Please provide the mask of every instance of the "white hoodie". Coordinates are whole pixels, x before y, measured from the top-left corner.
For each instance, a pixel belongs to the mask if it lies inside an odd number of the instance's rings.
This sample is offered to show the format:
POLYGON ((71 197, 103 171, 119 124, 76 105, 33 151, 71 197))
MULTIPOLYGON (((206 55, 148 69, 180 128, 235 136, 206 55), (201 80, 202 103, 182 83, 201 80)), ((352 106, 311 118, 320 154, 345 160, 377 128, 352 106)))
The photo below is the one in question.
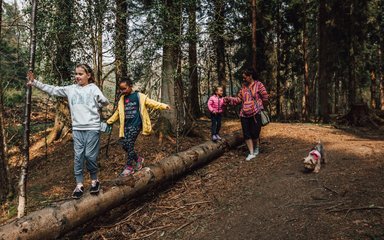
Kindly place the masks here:
POLYGON ((67 97, 70 109, 72 122, 72 130, 100 130, 100 115, 98 109, 109 104, 108 100, 101 91, 96 85, 92 83, 82 86, 75 84, 61 87, 45 84, 34 79, 33 85, 43 91, 53 96, 63 97, 67 97))

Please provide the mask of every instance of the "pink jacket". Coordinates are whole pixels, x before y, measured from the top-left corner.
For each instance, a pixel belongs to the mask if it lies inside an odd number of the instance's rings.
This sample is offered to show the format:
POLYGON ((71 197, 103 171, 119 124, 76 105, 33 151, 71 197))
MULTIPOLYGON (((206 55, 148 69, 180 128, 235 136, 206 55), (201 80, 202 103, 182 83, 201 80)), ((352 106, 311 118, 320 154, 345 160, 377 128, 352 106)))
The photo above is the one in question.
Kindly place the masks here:
POLYGON ((218 97, 217 95, 213 95, 209 98, 208 103, 208 108, 211 113, 222 113, 226 104, 223 97, 218 97))

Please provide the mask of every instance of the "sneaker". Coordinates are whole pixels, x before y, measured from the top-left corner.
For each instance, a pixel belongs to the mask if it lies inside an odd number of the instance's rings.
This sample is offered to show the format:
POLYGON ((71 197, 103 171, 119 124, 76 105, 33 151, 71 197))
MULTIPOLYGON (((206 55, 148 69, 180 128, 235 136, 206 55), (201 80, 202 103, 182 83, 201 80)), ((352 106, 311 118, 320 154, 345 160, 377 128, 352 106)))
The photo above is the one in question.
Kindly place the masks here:
POLYGON ((90 192, 91 194, 95 194, 99 193, 100 189, 100 184, 98 180, 94 181, 92 181, 91 188, 90 187, 90 192))
POLYGON ((73 192, 72 197, 72 198, 76 199, 80 199, 82 196, 84 191, 84 187, 79 185, 77 185, 73 192))
POLYGON ((256 157, 259 153, 259 147, 256 147, 254 150, 254 154, 256 157))
POLYGON ((122 177, 125 177, 130 175, 134 173, 135 172, 133 167, 131 166, 126 166, 122 173, 120 173, 121 178, 122 177))
POLYGON ((217 140, 222 140, 222 138, 217 134, 216 136, 217 140))
POLYGON ((244 160, 249 161, 255 158, 257 156, 254 154, 249 154, 246 158, 246 159, 244 160))
POLYGON ((141 170, 143 166, 144 158, 140 157, 139 156, 136 162, 136 165, 134 170, 137 171, 141 170))
POLYGON ((217 135, 212 135, 212 141, 214 141, 214 142, 218 140, 217 135))

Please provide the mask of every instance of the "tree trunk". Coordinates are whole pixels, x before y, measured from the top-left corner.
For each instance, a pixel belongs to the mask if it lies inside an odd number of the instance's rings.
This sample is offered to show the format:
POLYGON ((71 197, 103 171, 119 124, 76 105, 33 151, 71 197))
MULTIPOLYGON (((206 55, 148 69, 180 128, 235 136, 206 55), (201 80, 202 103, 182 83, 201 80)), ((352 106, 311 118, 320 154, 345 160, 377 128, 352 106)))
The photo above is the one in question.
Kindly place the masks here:
MULTIPOLYGON (((380 32, 380 37, 379 56, 379 63, 380 81, 380 109, 383 110, 384 110, 384 71, 383 60, 384 42, 384 36, 383 32, 380 32)), ((382 8, 384 11, 384 4, 382 4, 382 8)), ((382 20, 382 25, 384 25, 384 20, 382 20)))
POLYGON ((338 76, 336 79, 335 77, 335 81, 334 96, 334 113, 338 114, 339 112, 339 107, 341 103, 341 88, 340 83, 341 85, 341 80, 338 76))
POLYGON ((302 102, 302 117, 304 121, 308 121, 309 119, 309 82, 308 61, 308 45, 307 24, 307 16, 306 18, 307 10, 307 0, 304 0, 304 5, 303 26, 303 33, 302 42, 303 56, 303 60, 304 66, 303 64, 304 80, 304 92, 302 102))
POLYGON ((89 28, 91 29, 90 34, 90 43, 92 47, 93 59, 93 63, 95 83, 102 91, 103 87, 102 68, 103 46, 103 22, 106 9, 106 4, 104 0, 88 0, 88 10, 89 28))
POLYGON ((201 114, 199 103, 198 75, 197 54, 197 44, 196 11, 196 0, 192 0, 189 4, 189 62, 189 77, 190 81, 189 102, 189 106, 191 111, 194 118, 198 118, 201 114))
MULTIPOLYGON (((53 78, 57 80, 56 85, 61 86, 66 81, 70 80, 73 67, 71 60, 72 39, 73 39, 72 35, 73 5, 73 0, 66 1, 56 1, 58 11, 55 14, 56 19, 54 28, 57 31, 55 39, 56 41, 55 45, 56 49, 55 58, 53 61, 53 78)), ((33 145, 31 149, 36 150, 43 146, 61 138, 67 134, 70 128, 70 115, 67 101, 61 98, 57 98, 56 103, 56 115, 54 125, 52 130, 47 137, 47 141, 45 144, 45 139, 41 139, 40 141, 33 145)))
POLYGON ((103 60, 103 25, 104 17, 106 9, 106 5, 104 1, 100 0, 98 0, 96 6, 96 37, 96 61, 97 65, 95 67, 94 65, 95 71, 95 80, 100 90, 103 90, 103 80, 102 76, 103 72, 102 64, 103 60))
POLYGON ((230 96, 233 96, 234 94, 233 84, 233 80, 232 69, 231 62, 228 52, 226 55, 226 60, 228 69, 228 73, 230 88, 229 92, 230 96))
POLYGON ((275 27, 276 31, 276 114, 277 118, 280 118, 282 114, 281 111, 282 110, 281 103, 281 84, 282 80, 281 71, 282 58, 281 39, 281 24, 280 9, 280 5, 277 10, 277 19, 275 27))
POLYGON ((319 89, 319 98, 320 102, 319 113, 320 117, 324 123, 329 123, 330 119, 328 105, 328 81, 329 77, 328 70, 328 58, 329 58, 327 49, 328 47, 327 42, 329 41, 327 31, 328 31, 327 26, 327 15, 328 17, 326 6, 326 0, 320 0, 319 9, 319 24, 318 28, 319 34, 319 89))
MULTIPOLYGON (((161 112, 162 120, 169 121, 170 126, 176 126, 177 122, 177 109, 175 109, 175 84, 177 76, 177 70, 179 49, 180 37, 180 31, 181 11, 178 0, 165 0, 164 2, 165 6, 163 16, 163 24, 162 22, 164 40, 163 51, 162 72, 161 95, 161 101, 173 107, 172 109, 166 112, 161 112)), ((167 122, 165 125, 169 125, 167 122)))
POLYGON ((225 94, 226 92, 226 84, 225 61, 225 41, 224 37, 225 21, 225 2, 222 0, 214 0, 215 17, 215 29, 214 33, 215 37, 216 61, 216 68, 218 81, 219 85, 223 87, 223 90, 225 94))
POLYGON ((127 53, 126 49, 127 33, 127 23, 128 5, 127 1, 123 0, 116 0, 116 18, 115 29, 116 33, 115 46, 115 64, 116 86, 117 91, 118 84, 122 79, 122 78, 127 76, 127 59, 126 55, 127 53))
POLYGON ((377 115, 374 110, 370 109, 367 104, 362 103, 364 104, 353 104, 350 110, 347 114, 343 116, 338 119, 338 123, 342 124, 355 126, 360 127, 370 127, 374 129, 377 129, 384 125, 384 119, 377 115))
POLYGON ((117 185, 105 192, 101 192, 97 197, 87 194, 80 200, 71 200, 55 206, 44 208, 16 221, 0 227, 0 239, 54 239, 87 222, 93 218, 125 203, 130 199, 155 187, 166 181, 180 176, 207 163, 223 154, 228 148, 232 148, 240 145, 243 141, 240 133, 238 132, 229 136, 219 143, 214 143, 209 141, 185 151, 166 158, 153 165, 142 170, 129 177, 117 179, 111 183, 117 185))
MULTIPOLYGON (((7 162, 6 147, 6 143, 4 125, 4 116, 3 87, 3 80, 1 74, 0 77, 0 206, 2 203, 6 198, 10 190, 9 188, 7 167, 8 163, 7 162)), ((2 40, 1 34, 2 20, 2 0, 0 0, 0 45, 2 40)), ((0 56, 0 70, 1 68, 1 57, 3 56, 0 56)))
MULTIPOLYGON (((31 86, 26 86, 26 90, 25 107, 23 127, 24 127, 23 140, 23 151, 21 163, 21 170, 19 182, 19 190, 18 213, 18 218, 22 217, 26 214, 27 198, 26 194, 27 190, 28 164, 29 160, 30 132, 30 124, 31 106, 31 102, 32 90, 31 86)), ((35 64, 36 38, 36 18, 37 4, 37 0, 32 0, 31 5, 32 5, 31 12, 31 21, 30 34, 31 38, 30 43, 30 47, 29 70, 34 72, 35 64)))
POLYGON ((254 71, 256 71, 257 63, 257 44, 256 46, 257 40, 257 18, 257 0, 251 0, 251 4, 252 20, 252 67, 254 71))
POLYGON ((370 71, 371 87, 371 96, 370 105, 372 109, 376 109, 376 89, 377 87, 376 82, 376 78, 375 69, 371 68, 370 71))
POLYGON ((354 30, 353 25, 354 21, 353 16, 353 7, 354 9, 353 3, 350 3, 348 16, 347 23, 348 26, 347 31, 348 59, 348 75, 349 79, 348 83, 348 109, 352 109, 351 108, 356 102, 356 85, 355 60, 355 56, 354 39, 353 41, 354 35, 354 30))

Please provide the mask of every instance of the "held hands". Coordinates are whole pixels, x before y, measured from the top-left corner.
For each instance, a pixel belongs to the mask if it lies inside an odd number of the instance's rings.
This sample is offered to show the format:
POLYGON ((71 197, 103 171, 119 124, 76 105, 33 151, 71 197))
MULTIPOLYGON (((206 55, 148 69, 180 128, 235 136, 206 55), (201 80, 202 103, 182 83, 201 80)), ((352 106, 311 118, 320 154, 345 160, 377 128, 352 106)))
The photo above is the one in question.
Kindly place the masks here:
POLYGON ((33 80, 34 82, 35 77, 34 73, 30 70, 29 72, 28 70, 27 77, 27 81, 28 79, 27 86, 32 86, 33 84, 33 80))

